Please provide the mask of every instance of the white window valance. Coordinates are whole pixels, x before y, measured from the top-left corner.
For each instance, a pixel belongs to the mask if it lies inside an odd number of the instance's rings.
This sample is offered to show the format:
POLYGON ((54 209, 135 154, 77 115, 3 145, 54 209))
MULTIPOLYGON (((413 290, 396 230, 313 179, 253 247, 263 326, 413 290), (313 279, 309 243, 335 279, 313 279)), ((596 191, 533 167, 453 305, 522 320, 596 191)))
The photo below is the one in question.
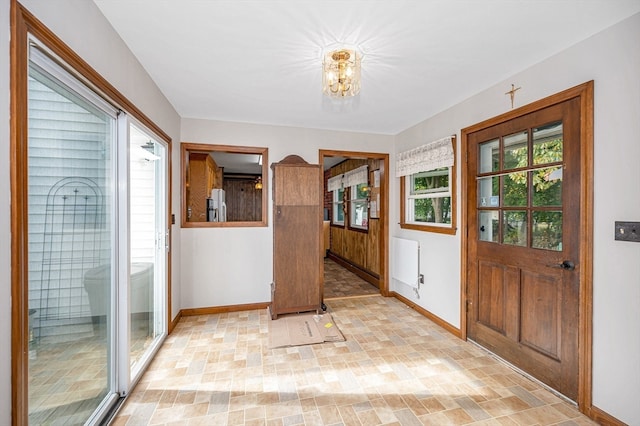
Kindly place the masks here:
POLYGON ((366 184, 368 181, 368 167, 369 166, 365 165, 358 168, 345 173, 344 176, 344 182, 345 187, 349 187, 354 186, 360 184, 366 184))
POLYGON ((368 166, 364 165, 356 169, 351 170, 343 174, 338 175, 328 179, 327 186, 327 191, 334 191, 342 188, 354 186, 360 184, 366 184, 368 181, 368 166))
POLYGON ((396 177, 400 177, 410 175, 415 173, 428 171, 443 167, 450 167, 454 165, 454 152, 452 142, 454 136, 449 136, 398 154, 396 165, 396 177))
POLYGON ((338 190, 342 188, 343 174, 342 174, 335 176, 328 179, 327 186, 327 190, 329 191, 333 191, 338 190))

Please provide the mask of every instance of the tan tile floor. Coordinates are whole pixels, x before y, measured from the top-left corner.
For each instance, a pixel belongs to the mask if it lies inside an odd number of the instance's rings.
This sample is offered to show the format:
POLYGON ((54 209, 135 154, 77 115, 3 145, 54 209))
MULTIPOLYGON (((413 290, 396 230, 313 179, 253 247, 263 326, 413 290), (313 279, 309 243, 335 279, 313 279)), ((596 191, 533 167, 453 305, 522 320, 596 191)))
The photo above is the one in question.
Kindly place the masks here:
MULTIPOLYGON (((89 317, 86 321, 79 326, 64 325, 55 327, 58 334, 40 339, 33 347, 34 355, 29 361, 29 423, 35 425, 83 425, 108 393, 108 357, 107 352, 108 344, 104 322, 93 326, 89 317)), ((132 361, 140 358, 154 339, 149 333, 149 318, 132 318, 131 341, 131 357, 132 361)))
POLYGON ((324 263, 324 300, 340 297, 345 297, 365 295, 380 294, 379 289, 336 263, 330 259, 325 258, 324 263))
POLYGON ((267 350, 268 315, 266 310, 258 310, 182 318, 114 420, 114 425, 368 425, 587 425, 594 424, 574 407, 530 380, 518 374, 471 343, 462 341, 395 299, 376 296, 331 300, 326 304, 347 341, 267 350))

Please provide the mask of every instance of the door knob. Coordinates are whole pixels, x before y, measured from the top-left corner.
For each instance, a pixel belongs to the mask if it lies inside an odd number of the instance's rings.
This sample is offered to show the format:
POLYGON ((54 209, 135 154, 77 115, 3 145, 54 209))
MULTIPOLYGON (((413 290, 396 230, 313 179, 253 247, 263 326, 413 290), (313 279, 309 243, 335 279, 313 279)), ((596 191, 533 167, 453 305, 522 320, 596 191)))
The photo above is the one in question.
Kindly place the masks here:
POLYGON ((573 262, 566 260, 560 264, 562 269, 570 270, 574 270, 575 269, 575 265, 573 262))
POLYGON ((566 270, 574 270, 575 268, 575 264, 572 262, 568 260, 564 260, 564 261, 558 264, 550 265, 547 266, 558 268, 566 270))

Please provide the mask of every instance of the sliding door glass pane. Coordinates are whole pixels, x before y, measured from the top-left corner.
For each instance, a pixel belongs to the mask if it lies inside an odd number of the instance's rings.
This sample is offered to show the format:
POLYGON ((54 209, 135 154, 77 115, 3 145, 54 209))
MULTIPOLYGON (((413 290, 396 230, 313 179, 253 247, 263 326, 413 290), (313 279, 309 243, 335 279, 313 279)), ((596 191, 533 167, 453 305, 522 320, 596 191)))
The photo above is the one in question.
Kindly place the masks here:
POLYGON ((130 272, 128 289, 130 304, 130 377, 135 380, 166 332, 165 296, 166 292, 166 249, 165 244, 167 187, 166 182, 166 147, 142 128, 132 125, 129 129, 130 139, 130 174, 129 179, 130 201, 130 272))
POLYGON ((114 269, 113 256, 114 240, 112 207, 113 169, 111 155, 116 138, 115 112, 106 112, 68 85, 33 63, 29 71, 28 96, 28 139, 29 339, 29 418, 31 424, 83 424, 106 398, 113 394, 114 385, 111 372, 112 301, 114 269))

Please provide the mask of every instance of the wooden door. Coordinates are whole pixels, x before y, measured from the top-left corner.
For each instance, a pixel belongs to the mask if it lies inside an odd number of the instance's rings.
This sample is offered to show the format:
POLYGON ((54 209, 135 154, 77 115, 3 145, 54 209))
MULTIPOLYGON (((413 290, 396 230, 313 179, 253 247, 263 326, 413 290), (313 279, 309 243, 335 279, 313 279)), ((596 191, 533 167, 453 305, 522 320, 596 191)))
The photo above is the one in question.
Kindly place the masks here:
POLYGON ((467 177, 468 199, 466 211, 468 228, 467 304, 467 333, 470 338, 573 400, 578 400, 579 362, 579 340, 581 232, 580 222, 582 205, 580 99, 572 98, 468 134, 468 169, 467 177))

